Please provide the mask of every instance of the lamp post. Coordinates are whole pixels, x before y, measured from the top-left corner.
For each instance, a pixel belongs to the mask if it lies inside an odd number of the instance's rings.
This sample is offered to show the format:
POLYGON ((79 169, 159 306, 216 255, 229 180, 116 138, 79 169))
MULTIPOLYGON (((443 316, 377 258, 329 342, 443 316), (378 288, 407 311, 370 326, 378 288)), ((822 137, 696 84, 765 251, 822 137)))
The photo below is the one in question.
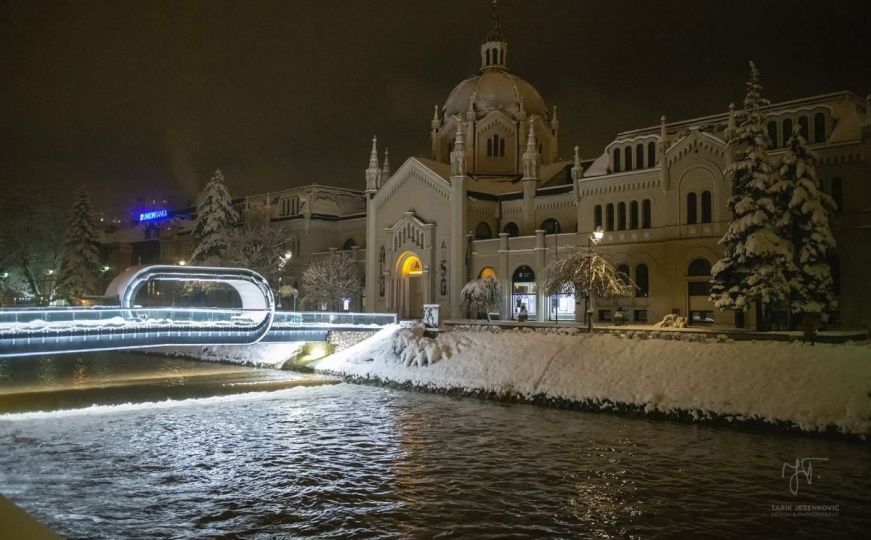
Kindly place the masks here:
MULTIPOLYGON (((279 256, 278 271, 278 295, 277 308, 280 309, 282 308, 282 280, 283 276, 282 273, 285 266, 289 262, 293 255, 292 251, 287 250, 282 256, 279 256)), ((295 309, 295 302, 294 307, 295 309)))
POLYGON ((589 257, 589 279, 587 301, 587 313, 588 331, 592 334, 593 326, 593 313, 592 304, 593 284, 594 276, 593 271, 594 253, 594 249, 602 239, 604 237, 604 233, 601 227, 597 227, 589 237, 588 241, 589 257))

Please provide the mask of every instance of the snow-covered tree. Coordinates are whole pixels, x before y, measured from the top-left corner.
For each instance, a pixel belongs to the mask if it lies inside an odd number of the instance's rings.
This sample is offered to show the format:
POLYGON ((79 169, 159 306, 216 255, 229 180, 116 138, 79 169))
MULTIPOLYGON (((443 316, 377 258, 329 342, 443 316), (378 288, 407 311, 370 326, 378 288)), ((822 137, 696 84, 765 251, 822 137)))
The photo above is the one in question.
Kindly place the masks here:
POLYGON ((474 318, 479 317, 481 313, 485 314, 488 321, 490 320, 490 312, 494 310, 499 310, 502 302, 502 287, 499 281, 491 276, 470 281, 461 289, 460 298, 464 311, 474 318))
POLYGON ((821 191, 819 181, 816 176, 817 155, 808 148, 797 127, 787 143, 787 151, 781 161, 780 174, 775 186, 780 195, 778 201, 781 208, 781 217, 778 224, 780 234, 793 244, 793 264, 790 268, 789 279, 789 300, 791 313, 818 316, 824 322, 836 308, 837 302, 833 288, 833 279, 828 261, 829 252, 836 246, 829 224, 829 217, 834 211, 836 206, 831 197, 821 191))
POLYGON ((581 248, 575 248, 569 255, 555 260, 548 264, 543 271, 543 286, 545 294, 549 295, 564 294, 574 294, 589 298, 591 292, 599 297, 622 296, 630 295, 635 287, 634 283, 624 274, 620 272, 605 258, 587 249, 581 248))
POLYGON ((193 264, 206 265, 219 265, 224 263, 223 258, 228 245, 230 232, 239 222, 239 215, 237 211, 232 205, 232 200, 224 182, 224 177, 220 170, 216 170, 215 174, 206 186, 200 203, 197 208, 197 218, 194 228, 193 233, 196 244, 191 259, 193 264))
POLYGON ((712 267, 711 299, 718 308, 745 311, 755 301, 761 309, 764 318, 768 305, 785 299, 789 290, 787 274, 792 261, 792 246, 777 232, 777 224, 780 217, 776 201, 778 196, 773 187, 774 181, 767 152, 770 142, 764 126, 764 115, 760 109, 770 102, 760 96, 759 72, 751 61, 751 74, 742 110, 736 114, 736 128, 727 133, 729 149, 734 155, 734 160, 725 172, 732 182, 732 194, 728 202, 731 218, 727 231, 719 242, 723 249, 723 257, 712 267))
POLYGON ((325 306, 327 310, 334 311, 340 310, 344 299, 353 299, 361 293, 362 285, 357 263, 353 254, 346 252, 331 252, 328 256, 318 259, 311 263, 302 275, 302 304, 304 308, 320 310, 325 306))
POLYGON ((245 224, 230 231, 227 236, 228 242, 224 254, 223 260, 226 264, 251 269, 265 277, 277 292, 279 284, 279 277, 287 277, 288 265, 290 255, 291 238, 284 227, 271 225, 267 222, 259 222, 253 221, 245 224))
POLYGON ((58 294, 76 305, 85 294, 94 294, 98 285, 100 261, 99 254, 99 239, 95 230, 94 213, 87 190, 83 185, 77 193, 66 224, 64 244, 57 284, 58 294))

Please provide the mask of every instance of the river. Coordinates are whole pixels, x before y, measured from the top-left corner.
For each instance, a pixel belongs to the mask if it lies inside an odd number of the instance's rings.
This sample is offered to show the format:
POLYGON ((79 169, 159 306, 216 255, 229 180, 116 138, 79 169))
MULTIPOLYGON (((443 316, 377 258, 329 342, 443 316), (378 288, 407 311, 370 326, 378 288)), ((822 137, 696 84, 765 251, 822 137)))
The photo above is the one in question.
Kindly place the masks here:
POLYGON ((309 377, 282 372, 116 353, 48 359, 0 360, 0 402, 17 409, 0 415, 0 492, 62 534, 73 538, 296 537, 652 537, 656 536, 857 537, 868 533, 871 498, 871 455, 865 443, 743 431, 469 399, 346 384, 320 384, 309 377), (816 458, 811 474, 795 476, 796 495, 789 490, 796 458, 816 458), (255 391, 238 394, 240 383, 255 391), (15 405, 14 392, 26 406, 15 405), (21 413, 22 408, 50 410, 21 413))

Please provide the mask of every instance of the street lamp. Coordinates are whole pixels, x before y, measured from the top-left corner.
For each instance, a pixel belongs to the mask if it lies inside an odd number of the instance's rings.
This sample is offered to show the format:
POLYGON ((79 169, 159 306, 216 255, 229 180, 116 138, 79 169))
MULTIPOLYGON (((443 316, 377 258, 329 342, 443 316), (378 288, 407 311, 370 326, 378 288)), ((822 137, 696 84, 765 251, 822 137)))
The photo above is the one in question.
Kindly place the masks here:
POLYGON ((178 265, 180 266, 184 266, 186 265, 186 261, 184 260, 179 260, 178 265))
POLYGON ((594 276, 593 272, 594 254, 594 249, 602 239, 604 236, 604 232, 600 225, 593 232, 589 237, 588 241, 589 257, 589 279, 587 299, 587 313, 588 331, 592 334, 593 324, 593 313, 592 304, 593 284, 594 276))
POLYGON ((281 256, 279 256, 278 273, 278 297, 277 308, 280 309, 282 308, 282 280, 283 276, 282 273, 285 266, 289 262, 293 255, 292 251, 288 250, 281 256))

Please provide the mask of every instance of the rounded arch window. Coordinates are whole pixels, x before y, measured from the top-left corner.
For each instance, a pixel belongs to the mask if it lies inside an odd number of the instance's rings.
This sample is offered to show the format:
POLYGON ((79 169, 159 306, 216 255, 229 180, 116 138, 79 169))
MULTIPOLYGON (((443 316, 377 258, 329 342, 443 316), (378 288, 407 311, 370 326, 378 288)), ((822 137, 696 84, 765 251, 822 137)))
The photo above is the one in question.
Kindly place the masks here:
POLYGON ((688 276, 711 276, 711 263, 703 258, 694 259, 689 265, 687 272, 688 276))
POLYGON ((503 232, 508 234, 510 238, 511 237, 515 237, 519 236, 519 228, 517 224, 513 222, 508 222, 503 228, 503 232))
POLYGON ((525 265, 520 265, 514 272, 512 277, 512 281, 516 283, 535 283, 535 273, 529 266, 525 265))
POLYGON ((477 224, 475 228, 474 236, 476 240, 481 240, 488 239, 492 238, 492 231, 490 227, 486 222, 482 221, 477 224))
POLYGON ((401 271, 402 277, 415 276, 419 276, 423 274, 423 266, 419 258, 414 255, 410 255, 403 262, 401 271))
POLYGON ((556 219, 552 218, 548 218, 540 225, 540 229, 544 230, 546 234, 557 234, 561 232, 561 227, 559 223, 556 219))
POLYGON ((495 270, 491 267, 484 267, 479 274, 479 279, 484 279, 489 278, 491 277, 495 279, 496 278, 496 274, 495 270))
POLYGON ((637 265, 635 271, 635 281, 637 289, 636 296, 639 297, 649 297, 649 275, 648 266, 642 263, 637 265))

